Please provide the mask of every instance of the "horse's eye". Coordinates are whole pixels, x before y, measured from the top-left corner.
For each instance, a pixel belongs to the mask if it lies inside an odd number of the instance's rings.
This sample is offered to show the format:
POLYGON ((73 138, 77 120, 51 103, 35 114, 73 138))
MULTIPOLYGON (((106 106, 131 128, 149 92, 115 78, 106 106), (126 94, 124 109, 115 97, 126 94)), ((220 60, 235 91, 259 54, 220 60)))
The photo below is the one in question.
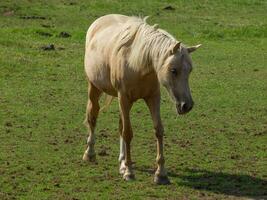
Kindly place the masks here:
POLYGON ((173 75, 177 75, 177 71, 174 67, 172 70, 171 68, 171 72, 173 75))

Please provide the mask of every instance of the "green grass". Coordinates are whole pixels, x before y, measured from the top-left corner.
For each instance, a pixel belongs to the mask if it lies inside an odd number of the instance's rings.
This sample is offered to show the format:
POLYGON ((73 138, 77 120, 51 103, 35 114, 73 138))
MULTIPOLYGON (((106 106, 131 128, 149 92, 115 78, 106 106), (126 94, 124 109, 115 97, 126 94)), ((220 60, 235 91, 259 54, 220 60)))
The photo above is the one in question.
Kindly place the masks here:
POLYGON ((267 14, 267 3, 263 0, 213 0, 146 1, 102 0, 93 1, 61 0, 36 1, 25 0, 15 1, 8 0, 0 2, 0 162, 0 199, 162 199, 235 199, 267 197, 267 78, 267 14), (136 103, 131 113, 134 135, 132 146, 132 152, 135 165, 136 181, 130 183, 124 182, 118 172, 118 155, 119 151, 118 128, 118 102, 114 101, 108 111, 100 114, 97 129, 96 151, 106 150, 109 156, 97 156, 98 164, 88 164, 81 161, 87 135, 83 122, 87 98, 87 85, 83 68, 84 46, 85 34, 90 24, 98 17, 110 13, 119 13, 129 15, 151 16, 149 23, 157 23, 184 43, 191 45, 202 43, 203 47, 193 54, 195 68, 190 78, 191 88, 196 106, 189 115, 178 117, 167 93, 163 90, 161 110, 165 129, 165 147, 166 165, 172 184, 168 186, 157 186, 153 184, 153 176, 155 165, 156 148, 151 119, 148 110, 141 100, 136 103), (48 44, 55 44, 56 51, 44 51, 39 48, 48 44), (70 33, 72 37, 66 38, 57 37, 62 30, 70 33), (173 11, 162 9, 169 5, 175 7, 173 11), (52 34, 44 37, 40 32, 52 34), (24 19, 30 16, 35 16, 35 19, 24 19))

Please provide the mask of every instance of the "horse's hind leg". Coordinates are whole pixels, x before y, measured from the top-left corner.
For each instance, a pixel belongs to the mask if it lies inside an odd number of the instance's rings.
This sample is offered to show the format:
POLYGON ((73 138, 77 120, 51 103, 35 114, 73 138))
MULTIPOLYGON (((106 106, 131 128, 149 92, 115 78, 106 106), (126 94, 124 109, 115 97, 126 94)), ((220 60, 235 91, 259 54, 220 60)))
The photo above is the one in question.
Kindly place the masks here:
POLYGON ((101 91, 97 89, 94 85, 89 82, 88 89, 88 100, 86 112, 86 118, 85 122, 87 126, 88 124, 88 129, 89 135, 87 141, 87 147, 85 151, 83 156, 83 160, 88 161, 95 161, 96 157, 95 150, 94 151, 95 137, 95 130, 97 118, 99 111, 100 107, 99 106, 99 101, 98 103, 101 93, 101 91))

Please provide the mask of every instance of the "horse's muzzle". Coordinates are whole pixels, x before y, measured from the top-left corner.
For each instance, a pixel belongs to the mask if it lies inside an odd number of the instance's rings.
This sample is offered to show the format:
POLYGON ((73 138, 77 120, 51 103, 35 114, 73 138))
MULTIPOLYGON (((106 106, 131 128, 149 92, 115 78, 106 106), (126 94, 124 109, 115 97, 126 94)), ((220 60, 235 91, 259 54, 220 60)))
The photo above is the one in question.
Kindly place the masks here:
POLYGON ((192 111, 193 105, 194 107, 194 102, 192 101, 190 102, 182 102, 178 104, 176 104, 176 108, 179 115, 180 113, 180 115, 188 113, 191 109, 192 111))

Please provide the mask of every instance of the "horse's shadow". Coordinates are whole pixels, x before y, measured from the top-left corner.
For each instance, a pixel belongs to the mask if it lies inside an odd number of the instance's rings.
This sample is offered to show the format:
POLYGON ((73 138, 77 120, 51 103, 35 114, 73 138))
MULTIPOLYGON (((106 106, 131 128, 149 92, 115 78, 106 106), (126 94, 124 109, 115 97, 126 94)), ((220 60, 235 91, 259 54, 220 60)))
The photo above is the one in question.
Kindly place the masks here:
MULTIPOLYGON (((262 179, 254 177, 247 175, 233 174, 221 172, 214 172, 206 170, 195 169, 191 169, 185 168, 187 169, 182 169, 177 173, 173 171, 168 170, 168 176, 175 178, 178 185, 190 187, 199 190, 204 190, 227 195, 231 195, 241 197, 250 197, 258 199, 267 199, 267 180, 262 179)), ((138 168, 136 170, 152 174, 154 173, 154 170, 148 169, 144 169, 144 167, 138 168)))

